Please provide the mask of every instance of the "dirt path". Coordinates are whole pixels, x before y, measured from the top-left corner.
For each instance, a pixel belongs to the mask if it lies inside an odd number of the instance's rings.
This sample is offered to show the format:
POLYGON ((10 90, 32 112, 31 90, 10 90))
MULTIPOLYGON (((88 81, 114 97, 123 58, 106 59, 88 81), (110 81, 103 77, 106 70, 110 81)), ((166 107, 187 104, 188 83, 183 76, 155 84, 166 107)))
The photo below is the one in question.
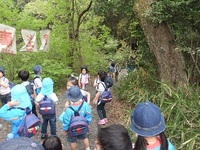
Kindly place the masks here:
MULTIPOLYGON (((106 108, 109 121, 109 122, 107 125, 114 123, 125 124, 127 124, 122 121, 121 115, 122 117, 121 113, 123 105, 119 102, 113 100, 112 102, 107 104, 106 108)), ((97 123, 99 119, 96 109, 96 107, 94 108, 92 108, 92 113, 93 117, 92 119, 92 123, 90 126, 90 131, 88 134, 88 136, 90 143, 91 150, 93 150, 95 147, 95 140, 97 133, 98 127, 97 123)), ((65 96, 65 92, 64 90, 57 94, 57 95, 59 99, 59 102, 57 106, 56 107, 57 119, 62 112, 66 101, 65 96)), ((7 122, 0 119, 0 123, 4 124, 2 129, 0 129, 0 142, 5 140, 6 139, 6 135, 10 132, 11 125, 7 122)), ((66 141, 66 139, 64 134, 62 134, 62 125, 58 120, 57 123, 57 136, 59 136, 64 146, 64 150, 69 150, 70 148, 69 142, 68 144, 66 141)), ((91 103, 93 99, 95 94, 95 88, 89 85, 87 90, 91 93, 91 103)), ((41 134, 40 131, 33 137, 32 138, 42 143, 43 142, 40 138, 41 134)), ((81 141, 79 141, 77 146, 77 150, 85 150, 81 141)), ((48 129, 48 134, 50 131, 50 129, 48 129)))

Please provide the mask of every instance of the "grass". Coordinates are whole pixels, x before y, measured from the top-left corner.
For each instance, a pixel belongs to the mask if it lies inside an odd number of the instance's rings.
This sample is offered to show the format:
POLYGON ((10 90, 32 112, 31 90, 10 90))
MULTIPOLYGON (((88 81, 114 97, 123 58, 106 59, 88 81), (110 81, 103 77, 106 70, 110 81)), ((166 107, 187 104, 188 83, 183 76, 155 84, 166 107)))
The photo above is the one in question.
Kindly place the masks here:
MULTIPOLYGON (((200 150, 200 131, 199 133, 200 125, 200 108, 199 110, 200 104, 200 100, 199 102, 200 97, 199 93, 200 89, 199 87, 195 86, 182 87, 181 89, 176 89, 165 84, 158 82, 152 78, 147 75, 143 75, 143 70, 139 70, 139 71, 131 73, 131 74, 116 84, 114 90, 118 95, 119 99, 127 102, 134 106, 140 102, 148 100, 152 101, 160 107, 162 112, 164 115, 166 123, 166 131, 167 136, 170 140, 175 146, 177 150, 200 150)), ((131 119, 127 118, 125 122, 129 123, 131 119)), ((129 115, 131 112, 130 110, 125 110, 129 115)))

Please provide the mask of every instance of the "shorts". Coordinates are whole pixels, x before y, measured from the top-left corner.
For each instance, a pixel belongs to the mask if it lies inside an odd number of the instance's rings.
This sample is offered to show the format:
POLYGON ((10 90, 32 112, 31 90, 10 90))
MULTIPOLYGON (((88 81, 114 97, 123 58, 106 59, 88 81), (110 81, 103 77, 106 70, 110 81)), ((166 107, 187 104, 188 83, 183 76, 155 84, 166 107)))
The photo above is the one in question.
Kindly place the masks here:
POLYGON ((75 137, 71 137, 68 133, 67 136, 67 142, 72 143, 76 143, 78 139, 81 140, 83 140, 87 138, 87 134, 80 135, 75 137))

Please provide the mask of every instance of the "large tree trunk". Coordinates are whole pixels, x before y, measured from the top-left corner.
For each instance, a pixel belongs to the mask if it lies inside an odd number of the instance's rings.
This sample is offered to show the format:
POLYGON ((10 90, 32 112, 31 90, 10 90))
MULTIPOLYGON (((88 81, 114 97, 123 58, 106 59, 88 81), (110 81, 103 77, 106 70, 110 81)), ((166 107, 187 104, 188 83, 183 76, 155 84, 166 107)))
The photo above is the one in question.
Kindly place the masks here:
POLYGON ((143 30, 148 43, 150 49, 154 54, 158 65, 160 76, 161 81, 166 83, 175 87, 181 86, 185 84, 187 84, 187 78, 185 70, 185 65, 183 57, 182 52, 178 50, 178 49, 173 36, 169 28, 166 23, 157 24, 153 22, 150 18, 145 16, 144 13, 149 10, 151 9, 151 4, 156 1, 154 0, 137 0, 135 3, 134 10, 140 22, 140 24, 143 30))

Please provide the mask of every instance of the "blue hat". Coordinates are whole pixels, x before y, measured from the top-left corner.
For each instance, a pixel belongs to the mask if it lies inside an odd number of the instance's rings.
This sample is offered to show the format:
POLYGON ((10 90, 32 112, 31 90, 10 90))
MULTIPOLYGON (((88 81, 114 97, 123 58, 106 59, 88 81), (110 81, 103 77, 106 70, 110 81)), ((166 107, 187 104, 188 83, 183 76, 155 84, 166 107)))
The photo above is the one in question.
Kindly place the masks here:
POLYGON ((24 137, 20 137, 18 138, 13 139, 6 141, 4 141, 0 143, 0 149, 3 150, 9 150, 7 149, 12 150, 45 150, 42 145, 38 142, 30 138, 24 137))
POLYGON ((33 68, 34 73, 37 75, 39 72, 40 74, 40 72, 42 69, 43 68, 39 65, 35 65, 33 68))
POLYGON ((32 108, 31 100, 29 95, 30 94, 28 94, 26 89, 24 85, 20 84, 18 84, 14 86, 11 90, 11 99, 12 101, 15 100, 19 101, 20 103, 17 107, 27 108, 28 106, 31 110, 32 108))
POLYGON ((147 137, 152 136, 158 135, 159 134, 165 130, 165 123, 163 115, 162 115, 160 110, 159 107, 154 104, 150 102, 143 102, 141 103, 140 103, 136 106, 131 115, 131 124, 130 129, 131 127, 132 131, 141 136, 147 137))
POLYGON ((83 98, 83 96, 81 92, 79 87, 77 86, 73 86, 71 87, 70 88, 70 89, 66 91, 66 98, 71 101, 74 102, 76 102, 83 98))
POLYGON ((51 78, 47 77, 48 78, 44 78, 42 82, 41 94, 42 93, 44 95, 49 95, 53 93, 53 85, 54 83, 51 78))
POLYGON ((4 67, 0 67, 0 73, 1 71, 3 75, 5 75, 5 71, 4 67))

